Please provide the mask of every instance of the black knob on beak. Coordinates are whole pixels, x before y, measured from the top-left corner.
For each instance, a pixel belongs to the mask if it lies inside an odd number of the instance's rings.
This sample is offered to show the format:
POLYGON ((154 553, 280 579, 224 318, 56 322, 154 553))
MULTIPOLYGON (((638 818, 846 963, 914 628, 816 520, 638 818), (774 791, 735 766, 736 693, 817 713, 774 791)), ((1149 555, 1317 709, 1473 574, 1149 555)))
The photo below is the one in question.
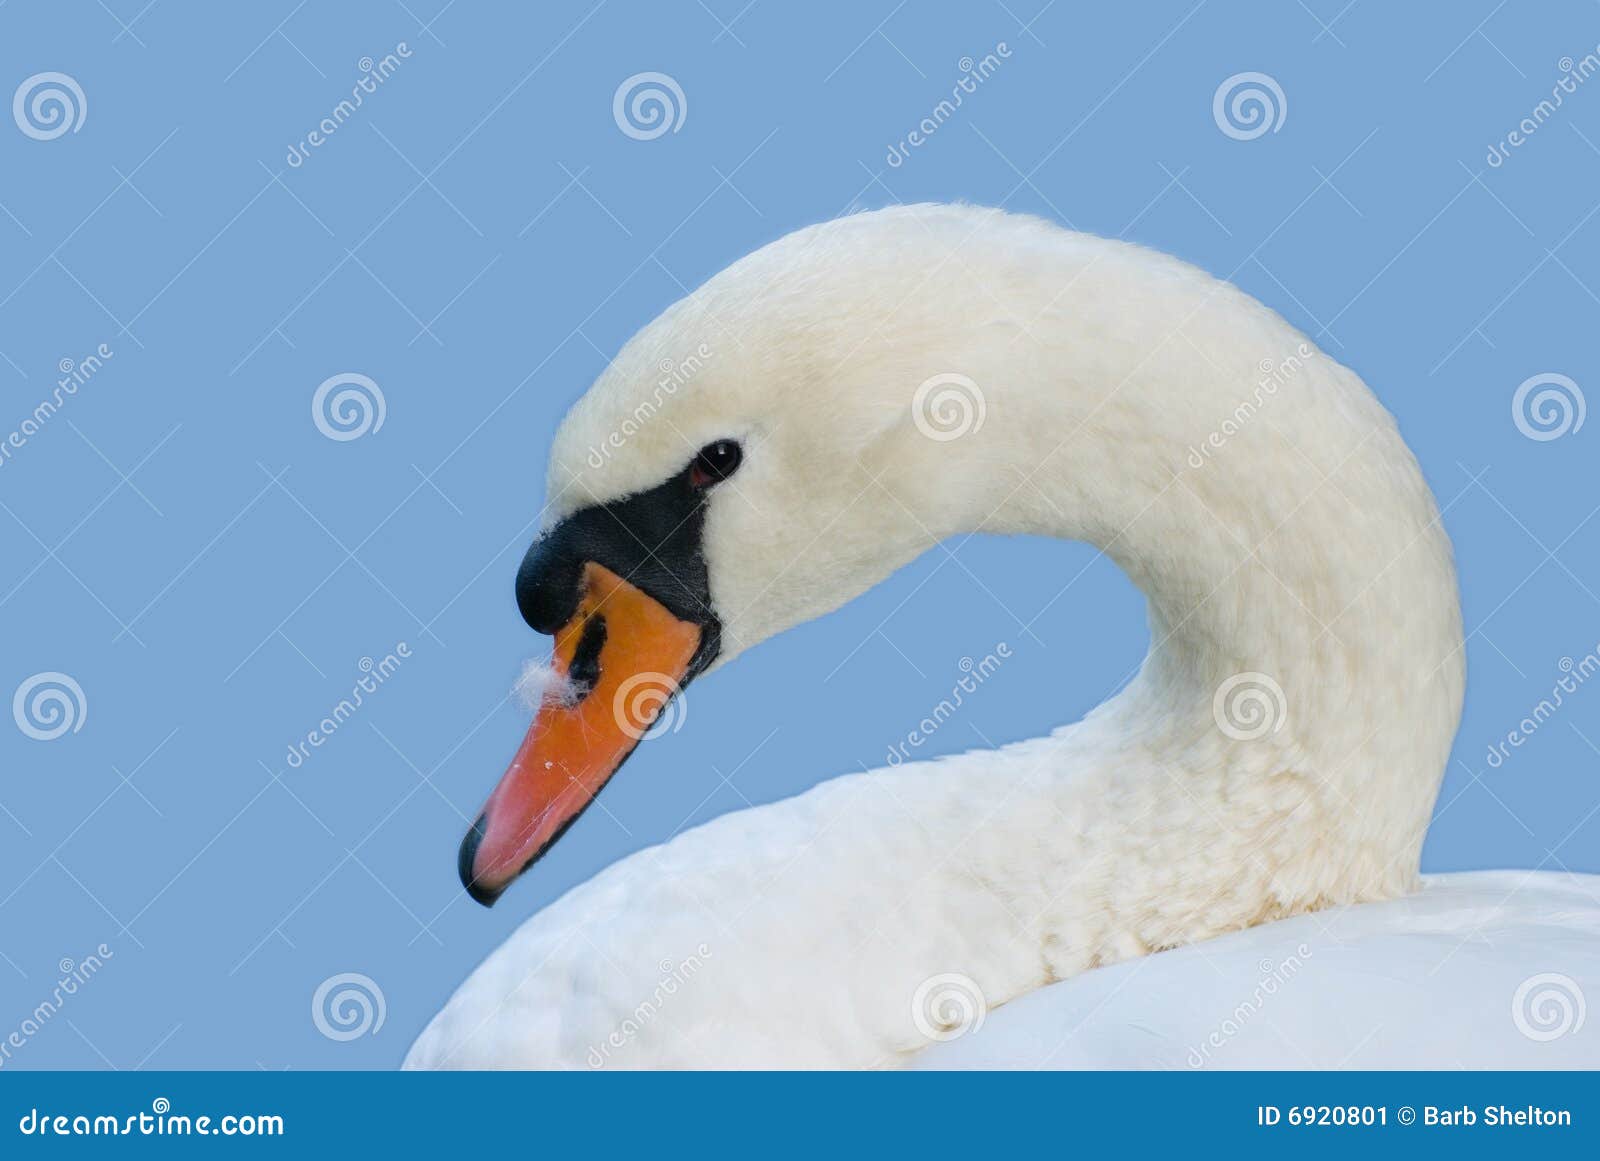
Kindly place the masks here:
POLYGON ((584 568, 588 563, 600 564, 645 592, 682 620, 704 625, 716 621, 711 608, 707 568, 702 549, 705 489, 694 484, 692 465, 656 487, 603 504, 578 509, 562 519, 530 546, 519 568, 514 588, 522 617, 537 632, 553 635, 571 620, 581 599, 584 568))
POLYGON ((553 635, 573 617, 580 599, 580 584, 584 561, 576 549, 573 523, 569 521, 558 525, 530 546, 518 570, 515 583, 516 600, 522 617, 537 632, 553 635))

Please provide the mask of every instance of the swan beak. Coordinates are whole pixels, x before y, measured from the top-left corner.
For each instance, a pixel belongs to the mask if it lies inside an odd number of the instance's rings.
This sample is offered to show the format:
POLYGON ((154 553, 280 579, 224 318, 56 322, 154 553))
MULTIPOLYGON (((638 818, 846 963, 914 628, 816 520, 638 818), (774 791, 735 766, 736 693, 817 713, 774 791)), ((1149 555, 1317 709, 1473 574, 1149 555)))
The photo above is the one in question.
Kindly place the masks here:
POLYGON ((560 696, 547 693, 509 767, 461 844, 457 868, 464 886, 475 901, 490 907, 517 876, 538 859, 595 798, 680 688, 702 643, 702 627, 679 619, 655 599, 600 564, 584 565, 580 598, 571 619, 556 632, 552 666, 565 686, 560 696))

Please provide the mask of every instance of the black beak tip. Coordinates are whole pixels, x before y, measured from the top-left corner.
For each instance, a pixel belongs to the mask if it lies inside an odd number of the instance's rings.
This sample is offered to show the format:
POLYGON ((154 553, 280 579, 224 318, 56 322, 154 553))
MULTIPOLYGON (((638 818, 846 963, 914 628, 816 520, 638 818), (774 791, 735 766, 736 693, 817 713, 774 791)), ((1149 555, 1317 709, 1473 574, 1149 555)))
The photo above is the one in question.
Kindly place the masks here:
POLYGON ((492 907, 504 891, 504 887, 493 887, 479 882, 475 879, 473 870, 477 851, 484 837, 485 825, 484 815, 480 815, 464 837, 458 851, 458 875, 469 896, 476 902, 485 907, 492 907))

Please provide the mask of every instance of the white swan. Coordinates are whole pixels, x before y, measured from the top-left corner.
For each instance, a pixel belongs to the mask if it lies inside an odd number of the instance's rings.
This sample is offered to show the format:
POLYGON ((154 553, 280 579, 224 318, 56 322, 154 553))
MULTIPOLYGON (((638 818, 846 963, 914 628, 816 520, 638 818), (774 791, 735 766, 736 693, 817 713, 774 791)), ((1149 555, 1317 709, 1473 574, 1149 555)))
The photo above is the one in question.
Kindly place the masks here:
POLYGON ((988 209, 920 205, 861 214, 796 232, 739 261, 639 332, 570 413, 552 447, 545 529, 517 578, 523 616, 556 638, 556 666, 569 680, 540 709, 523 747, 462 848, 462 875, 475 897, 489 903, 588 805, 661 703, 648 683, 683 682, 766 638, 841 605, 946 536, 977 529, 1086 539, 1116 561, 1149 598, 1153 647, 1137 679, 1080 723, 1019 745, 835 779, 789 801, 731 814, 620 862, 532 918, 474 972, 413 1045, 408 1067, 892 1066, 907 1063, 952 1016, 918 1009, 944 976, 969 979, 987 1009, 1090 969, 1332 905, 1393 899, 1418 887, 1419 850, 1462 705, 1464 653, 1451 551, 1432 496, 1391 418, 1354 374, 1241 290, 1167 256, 988 209))

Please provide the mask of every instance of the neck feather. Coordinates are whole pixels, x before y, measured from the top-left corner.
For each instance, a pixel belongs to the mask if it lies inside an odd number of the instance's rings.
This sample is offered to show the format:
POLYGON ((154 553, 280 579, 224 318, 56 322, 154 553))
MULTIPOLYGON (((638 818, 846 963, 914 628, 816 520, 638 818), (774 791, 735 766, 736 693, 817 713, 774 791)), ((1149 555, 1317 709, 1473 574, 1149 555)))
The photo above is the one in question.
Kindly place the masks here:
MULTIPOLYGON (((1226 787, 1248 779, 1285 790, 1254 800, 1289 830, 1301 830, 1306 850, 1351 860, 1379 896, 1409 883, 1458 721, 1464 676, 1460 619, 1450 547, 1431 494, 1391 418, 1357 377, 1235 288, 1173 262, 1161 297, 1130 312, 1114 292, 1134 262, 1147 282, 1157 256, 1104 242, 1105 253, 1090 250, 1048 319, 1021 332, 981 319, 955 337, 947 356, 983 395, 983 424, 959 438, 907 449, 896 487, 940 535, 973 530, 1042 534, 1089 541, 1115 560, 1148 597, 1152 648, 1136 679, 1081 726, 1057 736, 1082 761, 1127 769, 1130 751, 1195 785, 1226 787), (1321 810, 1300 810, 1295 789, 1319 799, 1321 810)), ((1368 894, 1319 870, 1307 873, 1338 895, 1368 894)))

